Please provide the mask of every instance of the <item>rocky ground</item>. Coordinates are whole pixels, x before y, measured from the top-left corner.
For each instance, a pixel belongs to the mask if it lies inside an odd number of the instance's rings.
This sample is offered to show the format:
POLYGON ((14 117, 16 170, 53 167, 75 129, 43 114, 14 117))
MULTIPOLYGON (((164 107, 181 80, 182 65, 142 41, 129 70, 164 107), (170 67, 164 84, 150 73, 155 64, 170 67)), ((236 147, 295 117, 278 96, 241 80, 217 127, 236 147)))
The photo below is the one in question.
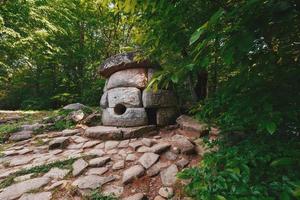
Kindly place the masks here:
MULTIPOLYGON (((60 131, 48 131, 44 128, 42 133, 33 131, 38 128, 47 126, 47 124, 42 124, 38 121, 33 121, 29 124, 23 124, 21 129, 10 134, 9 140, 1 144, 0 169, 0 200, 12 199, 33 200, 64 199, 110 199, 104 196, 113 196, 119 199, 133 200, 148 199, 162 200, 167 199, 190 199, 185 197, 182 188, 186 182, 176 179, 176 174, 185 168, 196 166, 206 150, 203 143, 202 135, 207 133, 202 126, 185 115, 178 119, 178 124, 158 129, 152 127, 132 129, 122 129, 111 127, 78 125, 73 128, 60 131)), ((21 118, 17 113, 2 112, 1 125, 16 123, 21 118)), ((212 131, 209 135, 210 139, 216 137, 216 131, 212 131)))

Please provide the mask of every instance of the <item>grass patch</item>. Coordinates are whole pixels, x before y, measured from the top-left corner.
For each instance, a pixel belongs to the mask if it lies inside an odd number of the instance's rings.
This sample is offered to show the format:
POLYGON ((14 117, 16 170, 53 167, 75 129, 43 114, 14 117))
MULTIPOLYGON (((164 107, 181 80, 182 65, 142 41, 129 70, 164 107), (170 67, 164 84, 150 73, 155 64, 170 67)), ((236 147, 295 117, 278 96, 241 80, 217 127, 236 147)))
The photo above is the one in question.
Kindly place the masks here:
POLYGON ((20 125, 19 123, 15 123, 11 124, 9 123, 7 124, 1 125, 0 128, 0 144, 5 142, 9 137, 11 133, 16 132, 20 130, 20 125))
POLYGON ((101 192, 100 192, 97 190, 93 192, 92 193, 90 196, 84 198, 87 200, 117 200, 119 199, 115 197, 110 195, 108 196, 101 194, 101 192))

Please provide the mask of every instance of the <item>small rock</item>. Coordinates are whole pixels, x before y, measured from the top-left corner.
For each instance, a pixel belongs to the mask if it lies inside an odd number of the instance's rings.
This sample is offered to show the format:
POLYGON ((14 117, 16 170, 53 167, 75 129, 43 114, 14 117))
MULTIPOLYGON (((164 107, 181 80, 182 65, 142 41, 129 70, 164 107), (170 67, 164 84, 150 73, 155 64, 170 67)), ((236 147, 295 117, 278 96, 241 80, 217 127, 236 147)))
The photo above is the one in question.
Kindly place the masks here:
POLYGON ((81 110, 76 110, 78 111, 74 111, 69 114, 69 116, 74 122, 78 122, 84 119, 85 115, 85 113, 81 110))
POLYGON ((62 135, 65 136, 72 136, 78 134, 76 133, 80 133, 80 130, 78 129, 66 129, 62 131, 62 135))
POLYGON ((146 146, 142 146, 138 148, 137 152, 142 153, 151 152, 151 148, 146 146))
POLYGON ((50 154, 55 155, 59 154, 63 152, 64 151, 60 149, 57 149, 49 151, 50 154))
POLYGON ((42 192, 38 193, 27 193, 23 194, 19 200, 49 200, 53 197, 52 196, 51 192, 42 192))
POLYGON ((83 147, 84 143, 80 143, 76 144, 77 143, 73 143, 69 145, 68 145, 67 149, 81 149, 83 147))
POLYGON ((100 187, 106 183, 110 182, 116 179, 115 178, 114 176, 103 177, 95 175, 87 175, 89 176, 84 176, 80 177, 73 182, 72 185, 75 186, 76 186, 81 189, 95 189, 99 187, 100 187))
POLYGON ((116 149, 112 149, 108 151, 107 150, 107 154, 112 155, 113 154, 117 154, 118 152, 118 150, 116 149))
POLYGON ((15 177, 14 180, 15 182, 19 182, 23 181, 28 180, 32 177, 33 173, 29 173, 31 174, 27 174, 22 176, 15 177))
POLYGON ((164 187, 160 188, 158 193, 163 197, 167 198, 171 198, 174 194, 174 192, 173 188, 169 187, 164 187))
POLYGON ((120 142, 118 146, 118 148, 127 148, 129 145, 129 140, 124 140, 120 142))
POLYGON ((154 142, 153 141, 152 139, 147 138, 143 138, 141 141, 145 146, 150 147, 152 146, 154 142))
POLYGON ((165 186, 173 186, 171 185, 175 184, 176 180, 176 174, 178 173, 178 169, 176 165, 174 164, 172 164, 172 165, 165 169, 160 172, 160 175, 162 183, 165 186))
POLYGON ((146 169, 150 168, 159 158, 159 155, 154 153, 144 153, 140 158, 138 162, 146 169))
POLYGON ((146 196, 142 193, 138 193, 136 194, 135 194, 131 196, 124 198, 122 199, 125 200, 141 200, 146 199, 144 197, 146 196))
POLYGON ((103 142, 99 144, 94 147, 96 149, 104 149, 105 145, 105 143, 103 142))
POLYGON ((127 151, 125 149, 121 149, 118 153, 121 157, 122 155, 122 158, 126 158, 127 154, 127 151))
POLYGON ((70 170, 65 169, 61 169, 56 167, 54 168, 53 168, 48 172, 44 175, 44 177, 48 177, 54 179, 62 179, 68 174, 70 170))
POLYGON ((95 155, 100 157, 104 155, 106 153, 101 149, 94 149, 96 148, 92 149, 84 153, 86 155, 91 155, 91 156, 95 155))
POLYGON ((159 143, 151 147, 151 151, 154 153, 158 153, 159 154, 165 151, 170 148, 171 145, 167 143, 159 143))
POLYGON ((86 106, 82 104, 78 103, 72 103, 74 104, 69 104, 63 107, 64 110, 78 110, 86 108, 86 106))
POLYGON ((198 136, 206 134, 208 132, 208 128, 207 124, 203 123, 200 122, 193 118, 186 115, 181 115, 181 116, 177 118, 176 122, 179 124, 181 129, 183 130, 199 132, 200 135, 198 136))
POLYGON ((72 140, 73 139, 75 143, 83 143, 88 141, 89 139, 78 136, 72 136, 72 140))
POLYGON ((64 149, 69 143, 69 138, 67 137, 59 137, 57 138, 56 138, 49 142, 49 150, 54 149, 61 148, 59 149, 64 149))
POLYGON ((101 167, 107 163, 109 160, 110 162, 110 157, 98 157, 100 158, 95 158, 90 160, 89 162, 89 166, 94 167, 101 167))
POLYGON ((135 161, 137 158, 138 157, 134 154, 128 154, 126 158, 126 161, 135 161))
POLYGON ((166 159, 168 160, 172 160, 173 161, 177 159, 177 154, 173 153, 172 151, 168 151, 163 154, 166 159))
POLYGON ((72 171, 73 176, 77 176, 81 174, 83 171, 88 165, 89 164, 82 159, 79 159, 75 161, 72 166, 73 168, 73 173, 72 171))
POLYGON ((162 163, 164 162, 157 162, 157 163, 152 166, 152 167, 147 170, 147 175, 151 177, 154 176, 155 176, 160 173, 160 171, 164 168, 165 168, 170 164, 166 162, 162 163))
POLYGON ((180 160, 176 162, 176 165, 181 169, 185 167, 189 164, 189 160, 188 160, 184 158, 180 159, 180 160))
POLYGON ((31 179, 25 181, 14 184, 8 187, 3 189, 3 190, 0 194, 0 199, 6 200, 10 200, 15 199, 19 197, 25 193, 30 191, 38 189, 43 186, 49 183, 50 179, 46 177, 41 177, 37 178, 31 179))
POLYGON ((32 149, 25 148, 23 149, 18 151, 18 154, 23 155, 29 153, 33 151, 32 149))
POLYGON ((113 149, 117 147, 119 143, 119 141, 109 141, 105 142, 105 151, 107 151, 113 149))
POLYGON ((68 184, 67 183, 67 181, 66 180, 62 180, 60 181, 54 182, 52 185, 48 186, 47 185, 44 189, 47 191, 51 190, 60 186, 68 184))
POLYGON ((108 170, 108 168, 106 167, 101 167, 99 168, 92 168, 87 171, 86 175, 101 175, 107 172, 108 170))
POLYGON ((112 166, 113 171, 114 170, 116 170, 123 169, 125 165, 125 164, 124 160, 122 160, 117 162, 112 166))
POLYGON ((112 140, 117 139, 115 140, 122 139, 122 132, 119 128, 110 126, 95 126, 93 127, 89 127, 85 130, 84 134, 86 137, 103 140, 112 140))
POLYGON ((85 149, 86 148, 90 148, 100 143, 102 141, 89 141, 85 143, 82 148, 85 149))
POLYGON ((107 195, 108 196, 110 195, 116 197, 120 197, 122 195, 124 188, 119 186, 113 185, 109 185, 105 187, 102 191, 103 195, 107 195))
POLYGON ((135 151, 140 147, 143 145, 141 141, 136 141, 129 144, 129 146, 133 148, 135 151))
POLYGON ((20 141, 30 139, 32 136, 32 131, 22 131, 18 132, 12 133, 10 137, 9 136, 9 140, 14 141, 20 141))
POLYGON ((30 155, 26 156, 18 157, 16 157, 11 160, 9 166, 14 167, 12 166, 17 166, 27 164, 33 160, 34 158, 34 156, 30 155))
POLYGON ((34 131, 39 129, 43 127, 44 125, 43 124, 35 123, 36 124, 23 125, 21 126, 22 130, 27 131, 34 131))
POLYGON ((144 174, 145 171, 143 167, 139 165, 134 165, 123 172, 123 176, 122 181, 123 184, 126 184, 130 182, 134 179, 140 177, 144 174))

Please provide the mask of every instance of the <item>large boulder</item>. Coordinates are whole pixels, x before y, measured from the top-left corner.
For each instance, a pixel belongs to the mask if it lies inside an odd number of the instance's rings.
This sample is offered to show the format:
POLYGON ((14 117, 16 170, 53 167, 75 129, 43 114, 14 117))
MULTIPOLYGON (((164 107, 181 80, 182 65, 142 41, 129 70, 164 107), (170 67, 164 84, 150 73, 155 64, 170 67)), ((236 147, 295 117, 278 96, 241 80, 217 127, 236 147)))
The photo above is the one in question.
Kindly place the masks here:
POLYGON ((155 108, 168 107, 172 107, 176 106, 176 98, 173 92, 169 90, 160 90, 156 91, 150 90, 144 90, 142 96, 143 106, 146 108, 155 108))
POLYGON ((120 88, 115 88, 107 91, 108 93, 108 103, 109 107, 113 108, 117 106, 118 104, 122 104, 124 106, 128 108, 133 107, 141 107, 142 104, 141 99, 141 92, 138 88, 132 87, 118 87, 120 88))
POLYGON ((124 53, 118 54, 109 58, 106 60, 104 62, 99 68, 99 72, 102 76, 107 77, 108 77, 115 72, 120 71, 125 69, 134 68, 145 68, 156 67, 159 65, 150 62, 150 61, 146 59, 146 60, 137 61, 136 56, 137 56, 137 52, 127 52, 129 53, 124 53))
POLYGON ((101 97, 100 102, 100 107, 104 109, 108 107, 108 93, 106 90, 101 97))
POLYGON ((120 113, 117 107, 115 108, 108 108, 104 110, 103 109, 102 121, 103 125, 108 126, 121 126, 125 127, 140 126, 147 125, 148 121, 146 112, 144 108, 123 108, 125 109, 123 113, 120 113))
POLYGON ((129 69, 116 72, 115 73, 111 75, 107 83, 107 88, 108 90, 113 88, 120 87, 134 87, 142 89, 146 87, 147 83, 147 69, 143 68, 136 68, 132 69, 129 69))
POLYGON ((11 135, 9 138, 9 140, 14 141, 20 141, 24 140, 29 139, 32 137, 32 131, 19 131, 21 132, 16 132, 12 134, 11 135))

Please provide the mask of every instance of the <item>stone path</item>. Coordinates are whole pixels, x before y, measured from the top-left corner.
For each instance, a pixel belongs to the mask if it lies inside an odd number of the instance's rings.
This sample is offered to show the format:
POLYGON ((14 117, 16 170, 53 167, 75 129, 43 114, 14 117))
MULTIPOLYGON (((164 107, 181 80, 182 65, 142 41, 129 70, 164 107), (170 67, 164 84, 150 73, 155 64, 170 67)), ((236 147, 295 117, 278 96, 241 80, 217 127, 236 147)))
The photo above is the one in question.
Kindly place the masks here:
MULTIPOLYGON (((150 134, 146 133, 147 137, 143 137, 121 140, 107 139, 101 127, 66 130, 59 132, 48 132, 30 137, 24 137, 24 140, 12 142, 5 144, 5 148, 0 159, 0 181, 4 181, 11 177, 15 178, 13 182, 0 190, 0 199, 37 199, 41 200, 58 199, 82 199, 87 194, 97 189, 103 194, 112 194, 123 200, 160 199, 189 199, 181 195, 182 183, 176 178, 176 174, 184 168, 195 166, 199 163, 200 156, 205 150, 202 141, 200 132, 186 130, 188 125, 184 123, 184 129, 174 126, 162 129, 150 134), (63 160, 74 159, 73 164, 66 166, 54 166, 46 172, 32 172, 16 176, 16 172, 38 166, 45 166, 63 160), (97 139, 97 130, 100 130, 100 135, 103 140, 97 139), (93 138, 87 137, 91 134, 93 138)), ((113 135, 111 131, 106 129, 108 135, 113 135)))

